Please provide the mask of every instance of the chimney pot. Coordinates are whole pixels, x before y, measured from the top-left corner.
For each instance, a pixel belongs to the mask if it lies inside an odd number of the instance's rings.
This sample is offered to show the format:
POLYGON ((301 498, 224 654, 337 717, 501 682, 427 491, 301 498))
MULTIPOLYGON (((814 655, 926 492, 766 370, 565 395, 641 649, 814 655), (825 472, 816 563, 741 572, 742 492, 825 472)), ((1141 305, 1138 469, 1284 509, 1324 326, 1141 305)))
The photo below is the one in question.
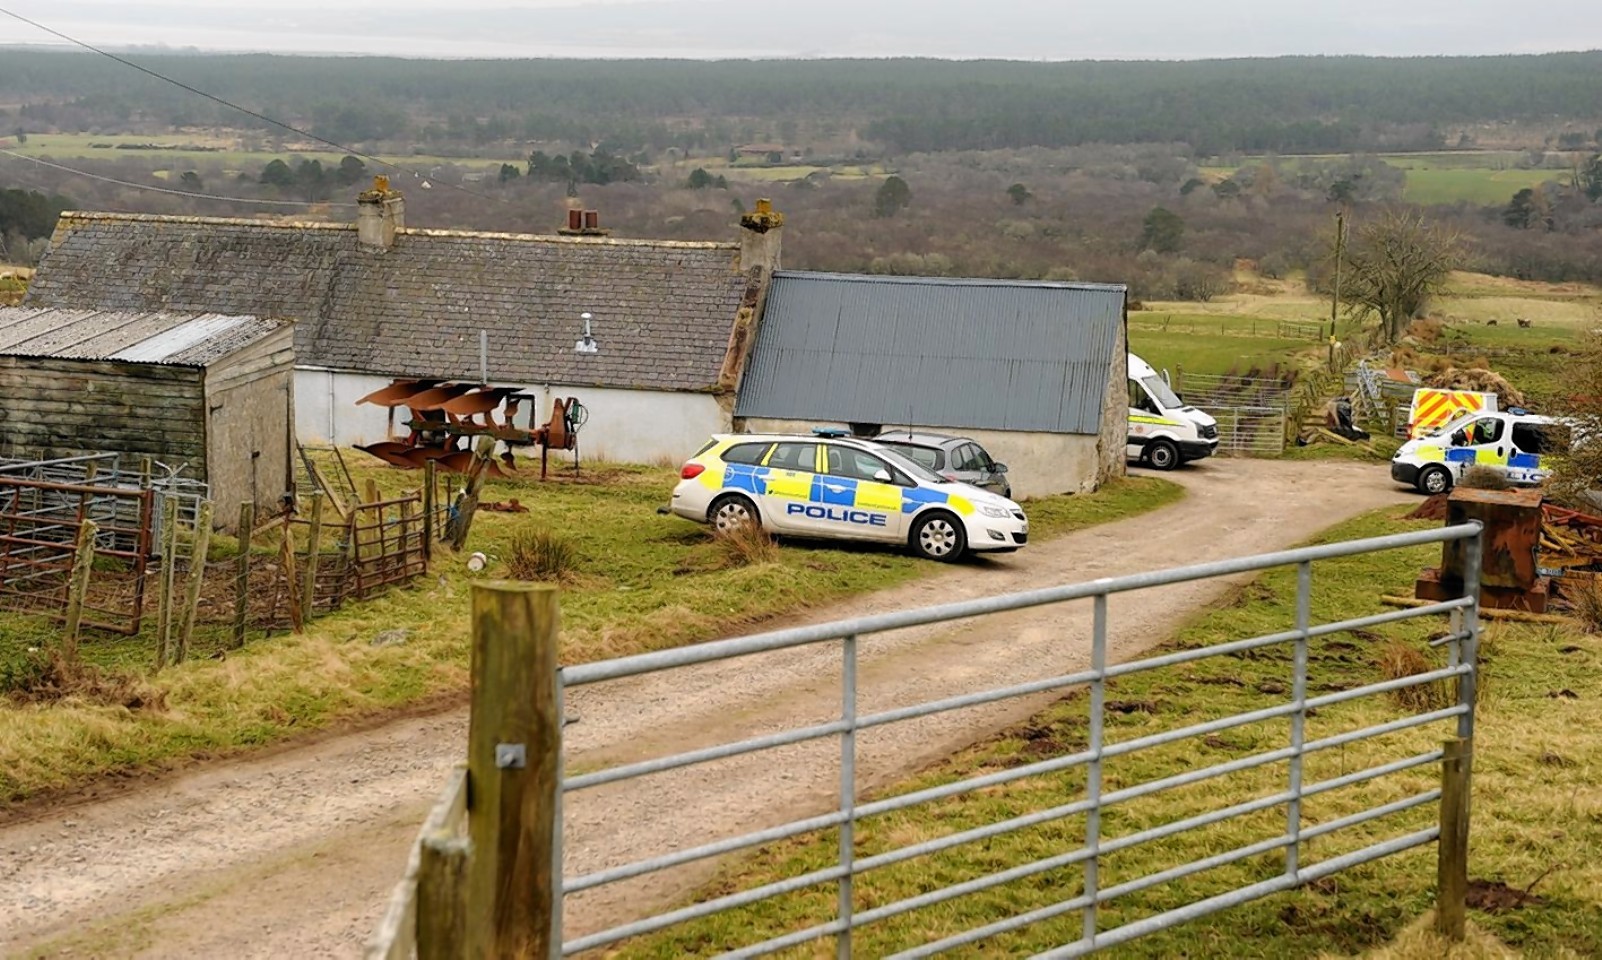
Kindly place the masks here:
POLYGON ((583 211, 576 208, 568 209, 568 222, 567 226, 570 231, 576 232, 583 229, 583 211))
POLYGON ((587 231, 594 231, 599 229, 598 215, 598 211, 592 210, 585 210, 584 217, 583 228, 587 231))

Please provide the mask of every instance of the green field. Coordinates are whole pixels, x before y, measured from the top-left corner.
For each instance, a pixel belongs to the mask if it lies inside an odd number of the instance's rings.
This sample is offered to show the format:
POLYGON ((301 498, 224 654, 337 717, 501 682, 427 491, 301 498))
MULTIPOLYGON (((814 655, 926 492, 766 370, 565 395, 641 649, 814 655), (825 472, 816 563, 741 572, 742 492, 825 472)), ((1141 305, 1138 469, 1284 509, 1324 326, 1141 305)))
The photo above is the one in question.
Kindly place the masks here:
MULTIPOLYGON (((1569 176, 1568 171, 1549 169, 1520 169, 1515 165, 1524 154, 1514 151, 1445 151, 1428 153, 1382 154, 1379 158, 1389 165, 1407 172, 1403 196, 1405 200, 1423 205, 1456 203, 1462 201, 1487 205, 1507 202, 1517 190, 1555 181, 1565 182, 1569 176)), ((1202 177, 1216 181, 1232 176, 1239 167, 1204 166, 1200 168, 1202 177)), ((1291 169, 1300 161, 1331 161, 1343 159, 1341 155, 1279 157, 1279 161, 1291 169)), ((1264 157, 1245 160, 1242 165, 1261 161, 1264 157)))
MULTIPOLYGON (((152 137, 144 136, 69 134, 38 134, 29 136, 27 143, 6 147, 15 153, 59 161, 82 159, 112 160, 139 159, 157 166, 182 170, 219 163, 228 174, 255 173, 275 158, 290 162, 315 159, 327 166, 337 165, 345 154, 329 150, 285 148, 277 151, 236 149, 237 142, 202 136, 168 135, 152 137), (188 149, 117 149, 118 144, 154 144, 188 149)), ((431 167, 452 164, 464 167, 498 169, 502 163, 510 163, 521 169, 526 158, 455 158, 426 154, 382 155, 384 160, 406 169, 424 171, 431 167)))
POLYGON ((1298 355, 1310 353, 1320 348, 1320 341, 1310 337, 1295 336, 1276 319, 1238 315, 1147 310, 1131 313, 1129 319, 1130 349, 1159 370, 1166 368, 1177 378, 1180 371, 1196 374, 1221 375, 1232 373, 1245 374, 1253 370, 1264 371, 1275 365, 1295 366, 1298 355))

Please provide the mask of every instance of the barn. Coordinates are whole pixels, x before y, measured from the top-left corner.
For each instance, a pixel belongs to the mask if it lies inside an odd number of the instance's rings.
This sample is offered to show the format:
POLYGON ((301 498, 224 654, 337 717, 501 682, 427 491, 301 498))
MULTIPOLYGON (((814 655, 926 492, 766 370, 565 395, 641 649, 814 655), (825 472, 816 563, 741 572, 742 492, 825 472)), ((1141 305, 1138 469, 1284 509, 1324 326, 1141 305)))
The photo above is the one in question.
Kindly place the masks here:
POLYGON ((736 426, 751 432, 808 430, 820 424, 837 424, 867 436, 889 427, 958 435, 978 440, 996 460, 1008 464, 1014 492, 1021 496, 1090 491, 1125 468, 1127 346, 1123 285, 913 277, 864 276, 778 271, 771 283, 765 310, 737 392, 736 426))
MULTIPOLYGON (((211 499, 227 508, 246 501, 274 504, 292 484, 294 325, 289 320, 210 314, 145 313, 0 307, 0 454, 45 458, 114 451, 137 462, 145 457, 210 485, 211 499)), ((235 514, 230 508, 218 510, 219 524, 235 514)))

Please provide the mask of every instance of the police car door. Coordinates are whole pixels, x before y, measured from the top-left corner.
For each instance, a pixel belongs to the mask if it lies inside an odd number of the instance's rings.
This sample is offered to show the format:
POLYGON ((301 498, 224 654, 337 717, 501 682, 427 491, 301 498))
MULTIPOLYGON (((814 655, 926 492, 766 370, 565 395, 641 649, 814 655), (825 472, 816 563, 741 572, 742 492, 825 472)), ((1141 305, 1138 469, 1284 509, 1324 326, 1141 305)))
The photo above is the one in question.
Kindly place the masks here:
POLYGON ((817 528, 807 517, 817 472, 817 442, 777 442, 763 464, 768 468, 760 507, 770 526, 778 532, 799 533, 816 532, 817 528))
POLYGON ((1468 469, 1476 466, 1505 471, 1509 463, 1511 443, 1505 418, 1497 413, 1476 418, 1454 432, 1446 458, 1453 467, 1456 478, 1460 480, 1468 469))
POLYGON ((824 444, 826 474, 818 478, 818 494, 825 509, 822 519, 833 535, 896 542, 905 539, 904 517, 901 509, 903 485, 911 481, 884 460, 869 452, 841 444, 824 444))

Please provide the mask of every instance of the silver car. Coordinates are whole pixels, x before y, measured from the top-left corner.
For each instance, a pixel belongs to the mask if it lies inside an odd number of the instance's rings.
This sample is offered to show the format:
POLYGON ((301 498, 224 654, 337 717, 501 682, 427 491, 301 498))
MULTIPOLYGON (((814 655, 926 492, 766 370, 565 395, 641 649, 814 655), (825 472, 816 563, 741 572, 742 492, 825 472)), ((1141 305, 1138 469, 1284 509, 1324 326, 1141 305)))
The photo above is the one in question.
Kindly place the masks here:
POLYGON ((981 445, 970 439, 937 434, 903 431, 888 431, 874 437, 873 442, 890 447, 944 478, 989 490, 1010 499, 1011 489, 1005 464, 995 462, 981 445))

